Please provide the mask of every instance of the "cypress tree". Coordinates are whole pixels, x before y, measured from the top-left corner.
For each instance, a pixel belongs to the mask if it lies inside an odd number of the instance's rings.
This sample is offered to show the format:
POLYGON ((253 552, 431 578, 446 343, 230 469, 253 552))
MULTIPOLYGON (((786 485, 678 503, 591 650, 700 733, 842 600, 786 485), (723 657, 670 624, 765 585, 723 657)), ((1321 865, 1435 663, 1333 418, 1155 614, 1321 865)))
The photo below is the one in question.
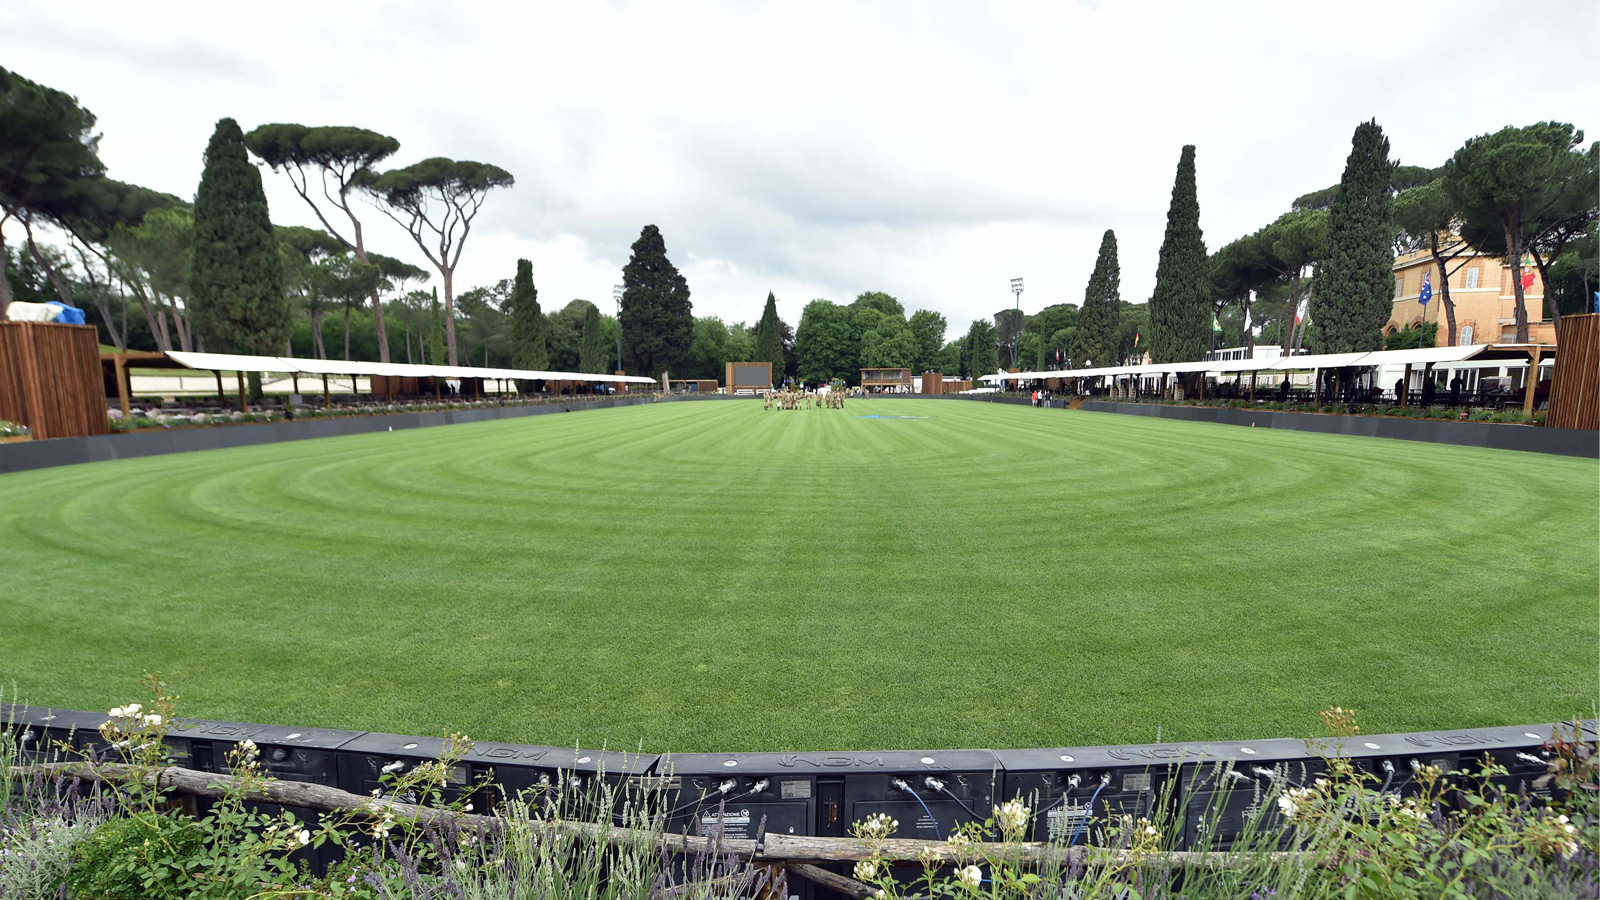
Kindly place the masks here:
POLYGON ((1200 227, 1195 175, 1195 146, 1186 144, 1182 149, 1171 199, 1165 235, 1160 251, 1155 287, 1149 303, 1151 323, 1150 350, 1153 363, 1201 360, 1208 349, 1211 318, 1209 298, 1206 293, 1207 256, 1200 227))
POLYGON ((537 300, 537 291, 533 281, 531 261, 519 258, 509 302, 513 345, 513 364, 517 369, 546 370, 550 365, 548 343, 545 320, 537 300))
POLYGON ((283 290, 281 262, 259 171, 249 162, 240 127, 232 118, 219 120, 206 151, 204 169, 195 197, 193 245, 189 299, 192 324, 212 352, 280 353, 293 325, 290 305, 283 290))
POLYGON ((1074 366, 1106 366, 1115 364, 1120 334, 1120 270, 1115 234, 1109 228, 1104 234, 1097 261, 1087 286, 1083 305, 1076 320, 1073 354, 1074 366))
POLYGON ((1318 269, 1310 310, 1320 352, 1355 352, 1383 349, 1382 328, 1391 315, 1393 291, 1393 245, 1391 185, 1394 165, 1389 158, 1389 143, 1375 120, 1359 124, 1354 133, 1351 152, 1338 189, 1329 210, 1327 255, 1318 269))
POLYGON ((776 308, 774 295, 770 290, 763 313, 758 323, 755 336, 755 349, 753 362, 771 362, 774 384, 782 384, 785 367, 785 361, 780 322, 776 308))
POLYGON ((579 350, 579 370, 586 373, 601 374, 606 373, 607 357, 607 348, 599 311, 597 307, 591 304, 586 311, 580 335, 579 350))
POLYGON ((969 377, 973 379, 973 388, 982 386, 977 380, 984 376, 994 374, 999 368, 998 350, 995 327, 986 319, 973 320, 966 338, 969 377))
POLYGON ((624 293, 621 302, 621 321, 624 356, 629 369, 641 373, 658 374, 683 361, 692 343, 694 332, 690 291, 685 280, 668 258, 661 233, 655 225, 646 225, 632 247, 632 255, 623 270, 624 293))

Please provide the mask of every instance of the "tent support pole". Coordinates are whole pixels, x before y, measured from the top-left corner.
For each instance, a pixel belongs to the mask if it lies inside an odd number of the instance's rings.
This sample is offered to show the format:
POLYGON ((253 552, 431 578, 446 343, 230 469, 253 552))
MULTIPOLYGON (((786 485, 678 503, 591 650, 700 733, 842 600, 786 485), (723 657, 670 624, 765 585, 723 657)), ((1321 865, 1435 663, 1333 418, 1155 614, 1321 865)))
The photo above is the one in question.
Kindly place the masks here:
POLYGON ((236 376, 240 407, 240 412, 248 412, 249 410, 245 386, 244 372, 236 370, 236 376))
POLYGON ((1524 414, 1531 419, 1535 405, 1535 396, 1539 380, 1539 368, 1542 349, 1536 347, 1529 350, 1530 358, 1530 363, 1527 377, 1525 381, 1526 386, 1523 407, 1524 414))

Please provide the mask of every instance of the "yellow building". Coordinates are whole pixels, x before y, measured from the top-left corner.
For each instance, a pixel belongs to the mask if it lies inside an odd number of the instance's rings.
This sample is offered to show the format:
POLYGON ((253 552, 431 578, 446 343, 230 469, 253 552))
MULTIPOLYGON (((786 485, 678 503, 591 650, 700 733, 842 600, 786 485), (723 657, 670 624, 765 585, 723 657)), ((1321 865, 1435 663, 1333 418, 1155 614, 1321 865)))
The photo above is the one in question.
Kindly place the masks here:
MULTIPOLYGON (((1454 306, 1458 344, 1516 343, 1515 302, 1512 268, 1498 257, 1471 254, 1451 260, 1450 296, 1454 306)), ((1387 335, 1406 327, 1416 328, 1424 322, 1438 323, 1437 345, 1447 346, 1447 323, 1440 286, 1442 275, 1428 250, 1400 254, 1394 261, 1395 292, 1391 316, 1383 331, 1387 335), (1418 301, 1425 272, 1432 272, 1432 298, 1425 308, 1418 301)), ((1532 275, 1532 282, 1524 292, 1529 324, 1529 339, 1531 343, 1555 344, 1554 326, 1545 316, 1543 283, 1535 267, 1524 267, 1524 276, 1532 275)))

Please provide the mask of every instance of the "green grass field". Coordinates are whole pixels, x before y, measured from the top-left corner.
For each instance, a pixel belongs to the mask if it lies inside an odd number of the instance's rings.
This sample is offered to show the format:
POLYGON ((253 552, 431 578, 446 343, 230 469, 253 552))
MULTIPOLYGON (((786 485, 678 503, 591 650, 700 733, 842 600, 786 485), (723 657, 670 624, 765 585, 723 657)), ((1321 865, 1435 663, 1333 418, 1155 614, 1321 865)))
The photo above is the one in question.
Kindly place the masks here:
POLYGON ((453 728, 484 739, 666 751, 1056 746, 1172 740, 1309 735, 1326 706, 1354 707, 1368 732, 1538 722, 1593 711, 1596 691, 1599 473, 1593 460, 964 402, 882 400, 831 410, 764 412, 757 402, 677 403, 78 466, 0 476, 0 681, 30 703, 96 709, 136 698, 141 670, 160 670, 196 717, 436 734, 453 728), (868 414, 927 416, 916 420, 856 418, 868 414))

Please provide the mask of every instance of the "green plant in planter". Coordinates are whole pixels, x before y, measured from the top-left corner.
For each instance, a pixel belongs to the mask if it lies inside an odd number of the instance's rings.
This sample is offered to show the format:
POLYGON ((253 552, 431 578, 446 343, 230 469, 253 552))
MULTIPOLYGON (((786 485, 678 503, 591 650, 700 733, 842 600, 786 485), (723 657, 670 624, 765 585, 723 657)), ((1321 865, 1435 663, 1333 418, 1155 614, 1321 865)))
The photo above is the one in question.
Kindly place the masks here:
POLYGON ((1520 424, 1529 422, 1530 418, 1522 409, 1516 408, 1508 408, 1502 410, 1496 414, 1494 421, 1504 423, 1520 424))

